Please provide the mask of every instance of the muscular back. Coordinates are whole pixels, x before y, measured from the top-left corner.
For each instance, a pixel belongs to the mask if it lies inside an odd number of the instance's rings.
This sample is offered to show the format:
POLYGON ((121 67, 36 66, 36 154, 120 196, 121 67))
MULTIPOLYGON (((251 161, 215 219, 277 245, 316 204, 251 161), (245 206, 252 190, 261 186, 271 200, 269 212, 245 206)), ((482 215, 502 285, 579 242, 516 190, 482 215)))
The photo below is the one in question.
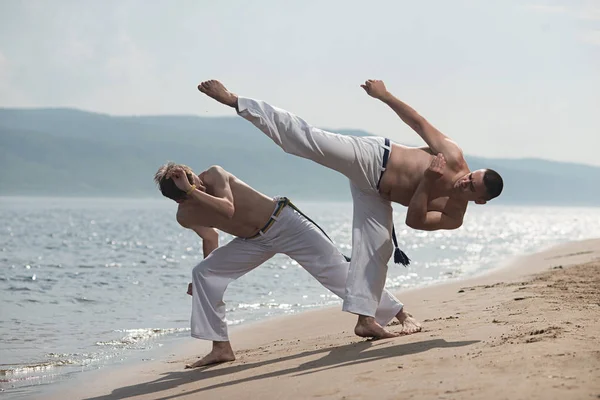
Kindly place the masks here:
POLYGON ((275 207, 274 200, 255 190, 233 175, 219 167, 212 167, 198 175, 199 186, 204 186, 206 195, 217 197, 221 196, 221 191, 223 183, 227 185, 232 197, 234 208, 234 212, 231 218, 221 215, 193 198, 186 200, 178 205, 177 220, 182 226, 192 229, 199 227, 212 227, 238 237, 249 237, 253 235, 267 223, 275 207))

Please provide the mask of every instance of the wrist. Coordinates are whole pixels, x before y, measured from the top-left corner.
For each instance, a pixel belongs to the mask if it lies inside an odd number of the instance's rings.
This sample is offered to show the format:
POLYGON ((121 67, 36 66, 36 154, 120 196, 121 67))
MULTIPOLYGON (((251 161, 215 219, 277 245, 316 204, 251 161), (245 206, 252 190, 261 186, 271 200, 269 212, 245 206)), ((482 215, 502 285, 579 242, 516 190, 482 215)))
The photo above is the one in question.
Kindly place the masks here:
POLYGON ((189 195, 195 191, 196 187, 196 185, 190 185, 185 191, 187 196, 188 195, 189 195))
POLYGON ((386 90, 386 91, 376 98, 384 102, 388 102, 393 96, 390 92, 386 90))

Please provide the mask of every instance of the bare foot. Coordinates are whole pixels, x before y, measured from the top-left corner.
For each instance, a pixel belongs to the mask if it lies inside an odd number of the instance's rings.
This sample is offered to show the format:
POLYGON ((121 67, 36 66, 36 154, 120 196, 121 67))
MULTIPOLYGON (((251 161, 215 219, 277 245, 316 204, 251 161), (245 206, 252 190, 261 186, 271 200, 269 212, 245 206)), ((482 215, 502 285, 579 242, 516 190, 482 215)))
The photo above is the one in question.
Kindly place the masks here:
POLYGON ((222 83, 216 80, 210 80, 202 82, 198 87, 198 90, 219 102, 228 106, 236 108, 238 99, 237 95, 234 94, 228 91, 222 83))
POLYGON ((393 333, 386 330, 380 325, 377 323, 373 317, 368 317, 360 315, 356 326, 354 331, 357 336, 364 337, 372 337, 377 339, 390 338, 400 336, 396 333, 393 333))
POLYGON ((400 332, 401 335, 407 335, 419 332, 423 329, 420 324, 417 320, 412 317, 412 315, 404 311, 404 307, 396 316, 402 326, 402 330, 400 332))
POLYGON ((192 364, 188 364, 184 367, 187 369, 196 368, 204 366, 227 362, 235 360, 235 356, 229 342, 213 342, 213 348, 211 352, 207 355, 201 359, 192 364))

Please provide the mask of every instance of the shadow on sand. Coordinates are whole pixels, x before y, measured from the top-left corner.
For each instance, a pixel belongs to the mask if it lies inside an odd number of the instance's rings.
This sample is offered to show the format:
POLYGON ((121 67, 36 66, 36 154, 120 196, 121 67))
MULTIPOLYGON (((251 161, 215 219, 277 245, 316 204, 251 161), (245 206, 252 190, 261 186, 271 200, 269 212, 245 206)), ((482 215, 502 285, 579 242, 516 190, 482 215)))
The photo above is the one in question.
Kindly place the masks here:
POLYGON ((89 400, 105 400, 120 399, 147 394, 155 394, 154 398, 164 400, 218 388, 241 384, 253 381, 287 375, 306 375, 329 369, 345 367, 380 360, 423 352, 436 348, 448 348, 465 346, 474 344, 480 341, 466 341, 448 342, 442 339, 433 339, 414 343, 400 344, 394 346, 368 350, 377 342, 367 341, 336 347, 304 352, 283 357, 253 363, 222 365, 215 369, 210 366, 192 370, 185 370, 165 373, 162 377, 152 381, 114 389, 111 394, 85 399, 89 400), (322 358, 300 364, 294 367, 282 369, 258 375, 236 379, 232 379, 226 382, 218 383, 195 389, 189 392, 165 397, 160 397, 159 393, 195 381, 199 381, 228 375, 228 376, 251 369, 316 355, 321 353, 326 353, 322 358))

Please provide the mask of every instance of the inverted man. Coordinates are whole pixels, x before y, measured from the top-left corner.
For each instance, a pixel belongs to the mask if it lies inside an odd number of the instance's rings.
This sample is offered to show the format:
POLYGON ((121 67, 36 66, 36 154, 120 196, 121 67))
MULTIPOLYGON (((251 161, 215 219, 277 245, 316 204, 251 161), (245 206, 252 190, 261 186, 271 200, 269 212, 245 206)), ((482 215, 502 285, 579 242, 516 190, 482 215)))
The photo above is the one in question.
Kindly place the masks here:
MULTIPOLYGON (((227 90, 219 81, 211 80, 198 85, 199 90, 214 99, 237 110, 238 114, 251 122, 287 153, 312 160, 324 166, 337 171, 349 178, 353 203, 352 254, 343 306, 343 310, 359 315, 355 331, 366 336, 385 337, 389 334, 374 318, 385 283, 388 261, 393 251, 392 238, 397 248, 392 219, 392 201, 407 206, 406 224, 415 229, 424 230, 455 229, 461 226, 468 202, 483 204, 501 194, 503 182, 499 174, 491 169, 470 171, 461 149, 414 110, 387 91, 382 81, 368 79, 362 87, 369 95, 382 101, 393 109, 403 121, 419 134, 428 146, 424 147, 406 147, 381 137, 358 137, 331 133, 312 126, 294 114, 272 106, 266 102, 238 96, 227 90)), ((396 249, 395 260, 406 265, 409 260, 400 250, 396 249)))

